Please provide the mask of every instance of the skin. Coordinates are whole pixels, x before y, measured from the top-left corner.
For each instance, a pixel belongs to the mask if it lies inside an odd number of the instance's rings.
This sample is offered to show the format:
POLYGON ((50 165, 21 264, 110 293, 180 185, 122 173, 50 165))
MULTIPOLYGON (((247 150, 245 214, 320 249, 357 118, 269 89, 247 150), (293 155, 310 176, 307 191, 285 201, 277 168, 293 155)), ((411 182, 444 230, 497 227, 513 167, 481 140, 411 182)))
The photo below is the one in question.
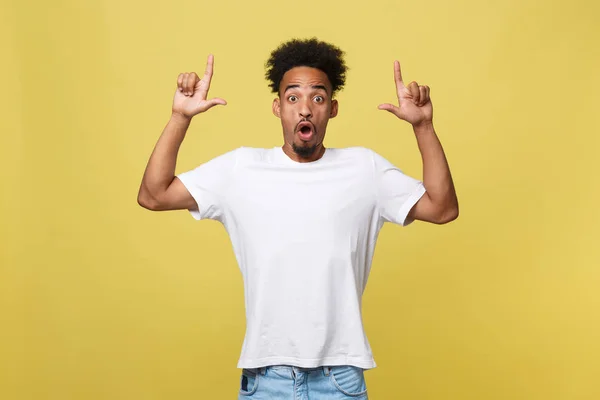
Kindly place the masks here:
MULTIPOLYGON (((138 193, 138 203, 143 207, 154 211, 185 209, 196 210, 198 205, 185 187, 174 175, 178 151, 193 117, 218 105, 227 105, 226 100, 219 98, 207 99, 213 72, 214 57, 209 55, 205 72, 201 79, 195 72, 179 74, 177 81, 177 89, 174 97, 171 116, 149 159, 138 193)), ((401 73, 399 61, 394 61, 394 79, 397 91, 398 105, 387 103, 379 105, 378 109, 387 111, 412 125, 423 162, 423 182, 426 192, 408 214, 410 218, 443 225, 458 217, 458 202, 449 167, 441 144, 433 127, 433 111, 429 86, 421 86, 413 81, 405 86, 401 73)), ((320 159, 326 150, 323 143, 329 119, 338 114, 338 102, 332 99, 332 87, 324 71, 308 67, 296 67, 286 72, 279 87, 279 97, 274 99, 272 107, 274 114, 281 119, 284 142, 282 149, 293 160, 300 162, 310 162, 320 159), (302 122, 313 130, 313 136, 303 140, 298 131, 298 125, 302 122), (294 145, 298 148, 315 148, 310 154, 302 156, 294 149, 294 145)))
POLYGON ((413 129, 422 158, 423 164, 423 183, 427 191, 410 211, 408 217, 437 224, 444 224, 455 220, 459 213, 458 200, 447 160, 441 144, 433 126, 433 108, 430 96, 430 88, 426 86, 420 86, 414 80, 405 86, 402 76, 399 61, 394 61, 394 78, 398 101, 398 106, 388 103, 382 104, 377 108, 390 112, 398 118, 411 124, 413 129))
POLYGON ((329 119, 335 117, 338 112, 338 101, 332 99, 332 86, 326 74, 321 70, 309 67, 302 66, 293 68, 285 73, 279 87, 279 97, 274 99, 272 107, 273 114, 281 119, 284 142, 282 149, 292 160, 299 162, 310 162, 320 159, 325 151, 323 143, 329 119), (298 125, 304 121, 310 122, 310 128, 313 132, 312 137, 307 141, 302 139, 298 131, 298 125), (302 148, 314 148, 312 154, 304 155, 294 151, 294 146, 302 148))

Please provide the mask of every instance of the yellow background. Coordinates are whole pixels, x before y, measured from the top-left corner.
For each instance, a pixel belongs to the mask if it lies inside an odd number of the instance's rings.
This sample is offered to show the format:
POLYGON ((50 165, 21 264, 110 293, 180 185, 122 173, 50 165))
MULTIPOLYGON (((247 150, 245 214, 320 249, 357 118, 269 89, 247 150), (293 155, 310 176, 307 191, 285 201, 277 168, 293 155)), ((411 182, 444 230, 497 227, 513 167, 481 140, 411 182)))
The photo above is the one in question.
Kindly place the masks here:
POLYGON ((319 37, 345 49, 350 69, 346 88, 339 94, 340 115, 330 123, 326 144, 331 147, 362 146, 373 148, 411 175, 421 178, 421 161, 411 127, 376 106, 395 100, 392 61, 400 59, 405 80, 430 85, 436 127, 447 154, 456 183, 461 209, 460 219, 444 227, 419 223, 406 228, 390 225, 382 230, 364 300, 364 322, 379 367, 366 373, 371 399, 549 400, 600 399, 600 289, 599 134, 600 48, 599 7, 596 1, 547 2, 527 0, 483 1, 248 1, 60 1, 4 1, 0 15, 2 131, 1 152, 0 399, 130 399, 235 399, 240 375, 236 365, 245 328, 242 283, 225 230, 216 222, 197 222, 185 211, 153 213, 136 205, 136 194, 148 158, 168 118, 178 73, 203 70, 207 53, 215 54, 215 74, 210 95, 225 98, 230 104, 196 118, 180 151, 177 173, 239 146, 269 147, 282 144, 280 123, 273 115, 263 65, 274 46, 293 37, 319 37))

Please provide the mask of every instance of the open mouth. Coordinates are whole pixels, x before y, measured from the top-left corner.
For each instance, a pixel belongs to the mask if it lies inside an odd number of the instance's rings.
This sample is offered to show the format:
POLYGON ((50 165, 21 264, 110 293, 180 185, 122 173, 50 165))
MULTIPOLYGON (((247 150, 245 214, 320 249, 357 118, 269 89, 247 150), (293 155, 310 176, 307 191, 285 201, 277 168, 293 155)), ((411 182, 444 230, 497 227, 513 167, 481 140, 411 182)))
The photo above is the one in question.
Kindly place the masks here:
POLYGON ((311 122, 305 121, 307 122, 302 122, 298 124, 297 129, 296 131, 301 140, 306 141, 307 141, 311 140, 314 135, 314 127, 311 122))

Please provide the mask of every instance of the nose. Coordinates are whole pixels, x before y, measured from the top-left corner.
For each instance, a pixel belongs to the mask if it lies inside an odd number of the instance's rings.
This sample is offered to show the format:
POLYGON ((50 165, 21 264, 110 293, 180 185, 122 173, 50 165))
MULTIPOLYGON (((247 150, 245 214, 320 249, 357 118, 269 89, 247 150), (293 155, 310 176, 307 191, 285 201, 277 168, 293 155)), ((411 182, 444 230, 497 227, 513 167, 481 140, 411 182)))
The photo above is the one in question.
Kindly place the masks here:
POLYGON ((302 118, 308 119, 312 117, 312 111, 310 105, 310 101, 303 101, 300 106, 299 113, 302 118))

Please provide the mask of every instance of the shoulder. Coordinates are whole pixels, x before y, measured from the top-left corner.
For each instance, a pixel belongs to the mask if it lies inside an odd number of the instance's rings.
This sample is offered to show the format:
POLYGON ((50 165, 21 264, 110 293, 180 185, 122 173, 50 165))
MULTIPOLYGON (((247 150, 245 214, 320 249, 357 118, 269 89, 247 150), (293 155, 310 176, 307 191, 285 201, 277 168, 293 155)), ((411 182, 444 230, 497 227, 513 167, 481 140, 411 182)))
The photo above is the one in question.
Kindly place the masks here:
POLYGON ((363 168, 371 169, 375 174, 391 170, 397 170, 403 172, 389 160, 374 150, 363 147, 348 147, 350 148, 335 149, 340 154, 335 158, 353 162, 354 164, 363 168))
POLYGON ((257 164, 268 163, 272 163, 273 153, 273 148, 261 148, 241 146, 235 150, 236 156, 236 165, 240 166, 241 165, 257 164))
POLYGON ((259 148, 243 146, 236 149, 237 157, 240 160, 251 160, 258 161, 267 158, 272 149, 259 148))
POLYGON ((357 147, 337 148, 330 149, 334 153, 334 157, 336 160, 345 161, 351 162, 361 166, 374 166, 374 158, 377 153, 370 149, 365 147, 355 146, 357 147))
POLYGON ((358 160, 363 159, 367 160, 372 158, 373 150, 364 147, 356 146, 355 147, 339 148, 329 148, 334 154, 335 152, 336 157, 345 158, 350 158, 358 160))

